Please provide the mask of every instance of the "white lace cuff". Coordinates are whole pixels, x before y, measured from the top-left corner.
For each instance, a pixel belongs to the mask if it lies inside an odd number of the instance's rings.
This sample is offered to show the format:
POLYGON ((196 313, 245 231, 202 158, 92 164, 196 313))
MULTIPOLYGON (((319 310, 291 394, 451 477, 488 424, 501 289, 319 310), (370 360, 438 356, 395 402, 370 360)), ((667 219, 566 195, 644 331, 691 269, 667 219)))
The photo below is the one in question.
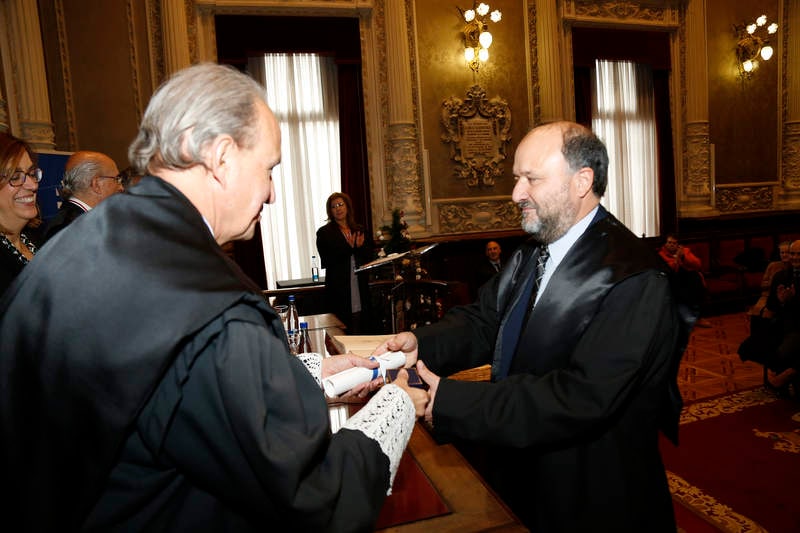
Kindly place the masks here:
POLYGON ((303 363, 320 388, 322 387, 321 378, 321 373, 322 355, 318 353, 309 352, 307 353, 302 353, 297 355, 298 359, 303 363))
POLYGON ((403 453, 410 438, 416 418, 414 405, 409 396, 401 389, 395 385, 389 384, 382 387, 380 391, 363 407, 354 415, 346 421, 343 427, 361 432, 378 443, 390 462, 390 480, 387 495, 391 493, 391 488, 403 453))

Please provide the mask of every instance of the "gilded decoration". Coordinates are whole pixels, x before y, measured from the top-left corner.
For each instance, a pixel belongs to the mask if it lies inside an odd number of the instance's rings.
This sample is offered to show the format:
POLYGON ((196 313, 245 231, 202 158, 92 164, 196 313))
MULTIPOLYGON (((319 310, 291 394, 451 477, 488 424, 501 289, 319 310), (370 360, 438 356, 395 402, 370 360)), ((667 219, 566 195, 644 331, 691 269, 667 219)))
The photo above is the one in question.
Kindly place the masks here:
POLYGON ((687 134, 686 138, 687 150, 687 177, 685 191, 686 196, 709 196, 711 188, 710 184, 711 168, 710 143, 709 136, 709 126, 707 122, 687 124, 687 134))
POLYGON ((506 101, 498 97, 488 99, 484 90, 478 85, 474 85, 467 91, 467 98, 450 97, 442 103, 442 122, 445 132, 442 136, 442 141, 450 144, 450 158, 458 164, 454 171, 455 179, 464 180, 468 188, 493 188, 497 179, 503 175, 504 167, 503 163, 507 156, 507 148, 510 141, 511 116, 510 107, 506 101))
POLYGON ((784 142, 783 145, 783 185, 786 190, 795 190, 800 189, 800 122, 794 122, 785 124, 784 142))
POLYGON ((773 190, 772 186, 747 186, 743 187, 718 188, 716 192, 716 207, 720 212, 759 210, 771 209, 773 206, 773 190))
POLYGON ((440 230, 444 233, 458 233, 484 231, 513 228, 519 228, 521 217, 519 209, 515 203, 509 200, 488 200, 464 203, 439 204, 438 210, 440 230))
POLYGON ((636 2, 626 1, 616 1, 598 2, 594 0, 569 0, 563 4, 563 11, 566 19, 600 20, 623 21, 627 23, 635 22, 650 25, 660 25, 677 26, 678 16, 681 0, 666 0, 658 2, 651 0, 641 0, 636 2))

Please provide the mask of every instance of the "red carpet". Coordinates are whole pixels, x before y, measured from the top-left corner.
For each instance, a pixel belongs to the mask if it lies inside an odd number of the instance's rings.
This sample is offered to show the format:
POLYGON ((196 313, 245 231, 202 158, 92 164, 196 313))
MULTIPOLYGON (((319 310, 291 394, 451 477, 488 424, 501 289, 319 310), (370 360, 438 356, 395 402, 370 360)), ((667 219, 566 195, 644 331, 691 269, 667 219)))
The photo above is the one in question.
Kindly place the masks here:
POLYGON ((745 531, 794 532, 800 530, 800 404, 778 398, 760 388, 690 404, 684 410, 681 423, 680 445, 676 448, 664 439, 661 448, 676 506, 676 515, 681 529, 689 533, 708 531, 741 532, 745 531))

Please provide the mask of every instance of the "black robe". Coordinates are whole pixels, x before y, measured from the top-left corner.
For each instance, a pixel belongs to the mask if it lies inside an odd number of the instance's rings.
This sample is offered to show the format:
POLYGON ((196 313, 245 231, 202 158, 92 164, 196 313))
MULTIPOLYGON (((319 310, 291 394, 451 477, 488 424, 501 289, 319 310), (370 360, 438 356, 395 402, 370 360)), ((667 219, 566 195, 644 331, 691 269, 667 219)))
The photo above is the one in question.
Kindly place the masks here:
POLYGON ((0 300, 2 355, 0 359, 0 447, 3 477, 1 500, 4 520, 32 531, 72 531, 83 527, 104 530, 225 531, 267 530, 273 527, 331 530, 368 529, 373 524, 388 487, 388 460, 377 443, 358 432, 343 429, 331 438, 327 406, 319 388, 300 362, 289 355, 281 322, 254 285, 217 245, 198 211, 178 190, 157 178, 148 177, 126 193, 113 196, 73 223, 73 231, 57 233, 0 300))
POLYGON ((659 428, 675 436, 681 404, 676 381, 679 356, 677 347, 681 333, 669 280, 655 254, 601 207, 595 219, 559 264, 523 328, 515 354, 503 353, 500 346, 509 311, 521 294, 520 286, 532 275, 539 247, 533 241, 517 249, 503 271, 481 290, 478 301, 471 305, 452 309, 439 323, 417 330, 420 358, 441 374, 492 362, 494 383, 471 383, 442 379, 434 402, 433 421, 436 434, 442 438, 460 438, 489 444, 489 469, 484 473, 497 492, 533 531, 675 531, 671 499, 658 447, 659 428))
MULTIPOLYGON (((349 334, 364 333, 364 331, 354 331, 352 327, 351 270, 351 258, 355 258, 356 268, 372 260, 373 253, 366 237, 363 246, 351 247, 335 222, 330 222, 317 230, 316 245, 320 255, 321 266, 326 269, 325 278, 325 300, 326 310, 335 314, 348 328, 349 334)), ((367 332, 371 329, 371 305, 367 272, 356 274, 358 282, 361 305, 361 320, 367 332)))

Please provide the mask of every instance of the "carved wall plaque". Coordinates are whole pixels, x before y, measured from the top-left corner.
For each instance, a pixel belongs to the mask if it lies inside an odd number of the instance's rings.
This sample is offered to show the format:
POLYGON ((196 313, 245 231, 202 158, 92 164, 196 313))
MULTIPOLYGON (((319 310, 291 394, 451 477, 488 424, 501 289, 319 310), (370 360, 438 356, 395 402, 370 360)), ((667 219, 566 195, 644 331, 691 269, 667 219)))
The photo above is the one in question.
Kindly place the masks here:
POLYGON ((493 188, 497 178, 503 175, 504 167, 503 163, 507 156, 507 147, 510 141, 511 117, 510 107, 506 101, 498 97, 488 99, 484 90, 478 85, 474 85, 467 91, 467 98, 463 100, 457 97, 450 97, 442 103, 442 122, 445 132, 442 136, 442 141, 450 144, 450 158, 458 164, 453 173, 457 179, 464 180, 469 188, 493 188))

